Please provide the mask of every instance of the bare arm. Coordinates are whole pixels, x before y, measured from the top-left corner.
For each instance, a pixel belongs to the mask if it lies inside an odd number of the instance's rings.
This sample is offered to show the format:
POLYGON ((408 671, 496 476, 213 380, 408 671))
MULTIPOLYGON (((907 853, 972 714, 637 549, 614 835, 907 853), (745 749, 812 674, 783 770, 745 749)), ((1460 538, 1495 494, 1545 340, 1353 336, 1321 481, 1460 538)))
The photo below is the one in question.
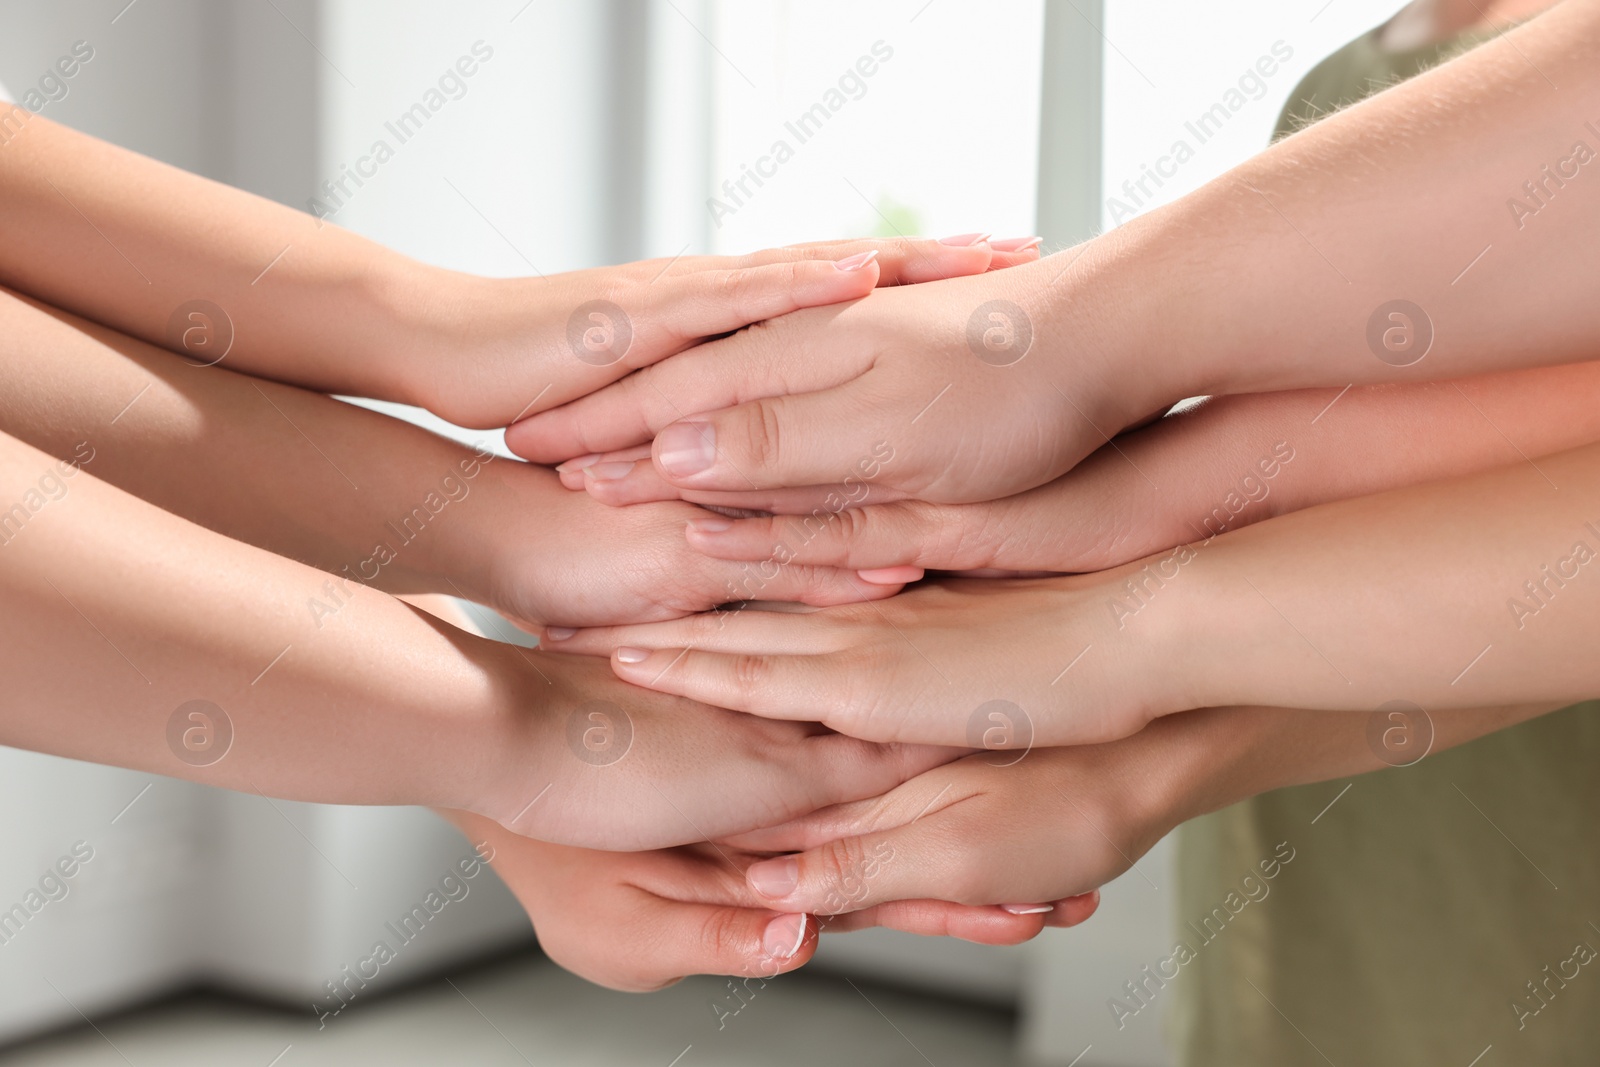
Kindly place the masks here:
POLYGON ((528 278, 490 279, 425 266, 314 217, 85 136, 11 105, 0 106, 0 284, 206 363, 220 360, 247 372, 320 390, 412 402, 461 424, 491 428, 584 393, 708 337, 797 308, 859 298, 876 284, 926 280, 1037 260, 1037 251, 1002 253, 985 244, 958 247, 931 241, 832 242, 741 257, 692 257, 528 278))
POLYGON ((610 655, 619 676, 641 685, 778 718, 817 717, 842 732, 873 739, 960 744, 988 701, 1003 700, 1024 711, 1031 728, 1010 745, 1091 743, 1127 736, 1162 714, 1234 704, 1370 711, 1394 700, 1410 700, 1429 710, 1583 700, 1600 691, 1600 668, 1592 654, 1600 613, 1600 444, 1492 471, 1313 507, 1094 575, 1007 582, 950 581, 919 586, 881 603, 775 617, 753 613, 586 631, 554 647, 610 655))
MULTIPOLYGON (((749 567, 694 554, 682 539, 683 523, 699 509, 677 502, 621 513, 560 489, 552 472, 466 448, 396 420, 312 392, 214 367, 195 367, 166 351, 0 291, 0 429, 63 458, 85 441, 96 450, 92 473, 138 496, 218 532, 318 567, 331 575, 313 610, 331 614, 356 587, 451 594, 487 604, 527 623, 575 625, 672 617, 732 600, 749 567)), ((800 567, 767 584, 769 596, 834 604, 894 591, 856 583, 829 569, 800 567)))
POLYGON ((1081 246, 1021 269, 880 294, 847 307, 807 311, 689 352, 513 428, 507 439, 520 454, 542 461, 650 444, 657 475, 682 490, 735 492, 866 482, 885 495, 959 504, 1011 495, 1054 480, 1122 429, 1186 396, 1453 379, 1495 371, 1593 359, 1600 350, 1600 313, 1589 289, 1597 261, 1600 142, 1600 1, 1568 0, 1505 36, 1296 134, 1190 195, 1081 246))
POLYGON ((1495 373, 1457 382, 1367 386, 1220 397, 1117 439, 1053 482, 1016 496, 970 504, 938 504, 914 499, 845 509, 828 503, 829 489, 776 491, 764 494, 683 492, 661 479, 648 461, 619 464, 608 456, 591 467, 563 472, 563 482, 612 505, 679 498, 717 505, 781 512, 776 516, 738 519, 701 515, 689 522, 688 543, 718 559, 872 568, 1078 572, 1105 569, 1181 544, 1313 505, 1497 467, 1600 440, 1600 362, 1495 373))
POLYGON ((74 452, 78 467, 0 434, 0 666, 11 680, 0 716, 0 743, 288 798, 338 803, 429 804, 472 810, 523 833, 563 843, 622 849, 660 847, 751 828, 850 797, 872 795, 951 756, 942 750, 871 746, 795 724, 776 724, 624 687, 597 662, 537 654, 456 631, 375 590, 357 587, 329 613, 311 610, 326 593, 327 574, 198 527, 95 478, 93 444, 74 452))
MULTIPOLYGON (((773 908, 818 909, 839 898, 840 886, 863 858, 888 850, 895 856, 849 905, 865 909, 935 891, 968 905, 1018 900, 1050 901, 1089 892, 1123 873, 1163 836, 1185 820, 1272 789, 1361 774, 1420 757, 1422 753, 1384 753, 1369 740, 1367 716, 1284 709, 1235 707, 1203 710, 1155 723, 1134 736, 1106 744, 1035 751, 1019 762, 1009 753, 979 755, 929 772, 880 798, 850 804, 744 837, 739 843, 764 850, 803 850, 799 855, 757 864, 746 874, 753 890, 773 908), (791 892, 770 891, 792 883, 791 892)), ((1430 755, 1554 710, 1545 704, 1488 709, 1465 709, 1434 717, 1430 755)))

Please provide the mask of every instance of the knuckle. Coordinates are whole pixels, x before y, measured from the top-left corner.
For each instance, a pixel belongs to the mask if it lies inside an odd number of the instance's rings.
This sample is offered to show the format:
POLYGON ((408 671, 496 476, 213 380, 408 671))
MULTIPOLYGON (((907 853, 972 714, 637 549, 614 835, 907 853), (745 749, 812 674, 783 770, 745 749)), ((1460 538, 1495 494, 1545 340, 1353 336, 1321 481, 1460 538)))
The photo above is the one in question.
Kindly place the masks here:
POLYGON ((780 418, 777 405, 770 400, 762 399, 753 402, 746 407, 746 423, 743 429, 747 452, 746 459, 757 470, 775 470, 779 468, 781 457, 781 437, 780 418))
POLYGON ((828 536, 824 538, 824 544, 831 557, 830 562, 840 566, 848 562, 852 550, 866 548, 877 527, 877 517, 873 508, 863 508, 846 508, 834 514, 828 526, 828 536))
POLYGON ((688 616, 681 621, 684 628, 684 635, 689 645, 699 648, 708 646, 717 638, 725 633, 730 623, 732 612, 721 610, 714 610, 688 616))
POLYGON ((849 910, 864 897, 863 873, 865 862, 863 843, 859 838, 845 838, 830 842, 818 848, 812 855, 813 890, 823 914, 849 910))
POLYGON ((891 668, 889 655, 878 645, 869 644, 851 650, 843 655, 842 669, 836 679, 825 722, 841 732, 868 740, 886 740, 890 738, 879 737, 876 727, 880 724, 882 704, 882 680, 891 668))
POLYGON ((733 658, 732 671, 734 684, 742 691, 757 693, 764 691, 772 678, 773 672, 771 660, 766 656, 755 654, 738 654, 733 658))
POLYGON ((995 546, 1005 540, 999 517, 993 507, 962 508, 946 521, 928 524, 930 528, 937 530, 938 548, 943 558, 949 560, 953 569, 965 570, 992 566, 995 556, 995 546))
POLYGON ((750 289, 752 274, 755 268, 742 266, 729 269, 714 275, 714 281, 711 286, 710 295, 719 302, 725 305, 736 305, 750 289))
MULTIPOLYGON (((753 943, 742 923, 743 913, 732 909, 718 908, 707 915, 701 924, 699 944, 702 959, 708 971, 728 969, 730 965, 740 964, 759 953, 759 946, 753 943)), ((737 965, 730 969, 738 970, 737 965)))

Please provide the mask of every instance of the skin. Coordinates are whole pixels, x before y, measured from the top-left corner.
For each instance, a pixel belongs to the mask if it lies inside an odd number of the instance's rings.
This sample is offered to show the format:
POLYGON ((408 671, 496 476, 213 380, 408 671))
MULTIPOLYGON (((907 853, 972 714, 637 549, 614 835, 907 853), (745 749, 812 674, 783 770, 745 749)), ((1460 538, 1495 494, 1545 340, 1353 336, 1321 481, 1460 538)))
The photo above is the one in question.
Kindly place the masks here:
POLYGON ((958 503, 1000 498, 1053 481, 1120 431, 1185 397, 1434 380, 1589 359, 1600 343, 1600 312, 1587 289, 1600 223, 1588 184, 1572 178, 1533 214, 1512 215, 1507 199, 1568 155, 1587 118, 1600 114, 1600 72, 1589 59, 1600 44, 1600 1, 1569 0, 1491 43, 1297 133, 1186 197, 1067 252, 1015 270, 891 291, 855 304, 804 311, 707 345, 513 427, 507 440, 519 454, 547 463, 650 444, 658 475, 683 490, 738 492, 833 485, 853 474, 892 498, 958 503), (1012 302, 1012 343, 1028 325, 1034 342, 1017 361, 1000 367, 1019 347, 988 349, 988 363, 968 344, 967 321, 994 299, 1012 302), (1404 326, 1379 311, 1402 297, 1421 306, 1434 336, 1423 357, 1383 346, 1405 341, 1404 326), (865 473, 861 463, 886 446, 894 458, 865 473), (1379 350, 1368 347, 1368 324, 1376 316, 1379 350))
POLYGON ((876 286, 920 281, 1038 260, 1036 248, 1000 253, 985 243, 950 245, 930 240, 821 243, 739 257, 684 257, 531 278, 488 279, 426 266, 301 212, 187 173, 67 129, 12 105, 0 104, 0 224, 8 238, 0 252, 0 283, 144 341, 188 351, 200 363, 224 358, 235 369, 312 389, 412 403, 467 427, 491 428, 584 394, 704 339, 797 308, 863 297, 876 286), (569 318, 594 299, 619 305, 633 336, 624 352, 619 342, 580 359, 568 339, 569 318), (232 327, 232 346, 216 351, 227 331, 208 319, 172 321, 177 308, 200 298, 216 304, 232 327), (845 271, 834 264, 870 250, 879 256, 845 271))
MULTIPOLYGON (((857 745, 812 726, 776 725, 620 686, 599 663, 523 650, 444 627, 380 590, 354 585, 331 596, 328 574, 271 552, 305 545, 298 522, 239 522, 233 533, 262 542, 260 548, 201 526, 97 477, 99 467, 126 475, 122 450, 133 447, 104 392, 89 392, 76 407, 33 422, 68 427, 60 453, 46 453, 7 433, 0 441, 0 599, 7 603, 4 661, 17 683, 0 731, 6 744, 284 797, 333 803, 427 803, 465 809, 550 840, 611 848, 653 848, 736 832, 851 796, 871 795, 949 757, 950 753, 857 745), (238 740, 216 764, 192 767, 168 743, 168 719, 194 698, 222 705, 238 740), (611 765, 583 760, 570 737, 601 726, 578 709, 601 700, 628 710, 635 743, 611 765), (698 787, 708 772, 718 778, 717 798, 698 787)), ((38 345, 70 367, 73 355, 115 352, 40 310, 10 300, 7 339, 20 359, 38 345)), ((181 426, 225 422, 235 410, 219 396, 190 394, 171 406, 155 385, 134 410, 177 415, 181 426)), ((395 422, 322 400, 350 424, 328 424, 329 440, 377 451, 395 422)), ((183 496, 174 488, 166 501, 177 510, 218 508, 203 477, 183 496)), ((450 445, 426 480, 473 456, 450 445)), ((219 378, 163 355, 180 373, 219 378)), ((438 446, 437 438, 410 429, 405 439, 438 446)), ((333 483, 339 476, 314 468, 306 480, 333 483)), ((20 402, 4 418, 29 421, 20 402)), ((129 374, 134 366, 106 363, 107 372, 129 374)), ((316 509, 288 513, 316 523, 316 509)))
MULTIPOLYGON (((795 892, 768 894, 775 906, 814 907, 862 857, 884 846, 907 846, 915 860, 874 884, 862 904, 929 891, 951 892, 953 871, 962 900, 1041 898, 1115 877, 1173 824, 1267 788, 1375 769, 1378 763, 1353 717, 1294 711, 1236 708, 1205 711, 1157 723, 1133 737, 1107 745, 1032 753, 1032 763, 998 768, 981 756, 929 772, 886 797, 807 817, 794 826, 752 835, 758 847, 810 850, 754 868, 753 887, 798 882, 795 892), (1061 826, 1086 839, 1075 848, 1060 848, 1061 826), (1039 818, 1040 798, 1060 812, 1039 818)), ((1003 509, 909 504, 855 513, 856 521, 831 523, 805 559, 883 567, 913 544, 923 565, 950 567, 979 566, 1079 568, 1121 562, 1117 555, 1181 541, 1180 507, 1159 509, 1127 492, 1124 477, 1100 472, 1047 499, 1003 509), (1074 517, 1063 505, 1083 502, 1091 485, 1131 500, 1125 508, 1092 510, 1086 529, 1052 540, 1044 531, 1074 517), (924 544, 920 530, 953 528, 944 541, 924 544), (1164 512, 1153 522, 1129 521, 1129 513, 1164 512)), ((1560 432, 1583 433, 1585 409, 1549 414, 1590 371, 1576 367, 1576 379, 1559 371, 1470 383, 1459 397, 1426 388, 1358 390, 1347 398, 1339 425, 1358 428, 1360 435, 1329 435, 1267 499, 1231 519, 1236 526, 1314 502, 1383 488, 1382 474, 1402 480, 1452 475, 1507 459, 1471 420, 1452 418, 1452 400, 1464 400, 1477 409, 1499 398, 1551 416, 1512 429, 1518 443, 1537 454, 1567 444, 1560 432), (1388 448, 1397 415, 1436 446, 1403 471, 1392 471, 1394 456, 1417 457, 1417 450, 1388 448), (1542 427, 1560 427, 1554 438, 1537 436, 1542 427)), ((1284 416, 1323 412, 1326 398, 1311 392, 1303 397, 1249 398, 1220 406, 1145 438, 1211 465, 1162 490, 1159 501, 1180 500, 1201 516, 1211 509, 1209 498, 1183 491, 1216 484, 1202 475, 1251 466, 1216 438, 1247 428, 1269 444, 1284 416)), ((1433 747, 1443 748, 1549 710, 1546 706, 1452 713, 1441 722, 1433 747)), ((679 494, 629 454, 621 477, 597 479, 592 471, 574 470, 570 485, 623 504, 630 489, 679 494)), ((757 518, 733 527, 752 549, 777 523, 757 518)), ((1161 455, 1142 455, 1132 440, 1124 445, 1147 471, 1161 455)), ((1409 13, 1439 15, 1448 4, 1417 4, 1409 13)), ((715 553, 717 542, 690 529, 690 540, 715 553)), ((1101 467, 1126 468, 1128 461, 1105 451, 1101 467)), ((748 506, 773 507, 772 495, 748 506)))
MULTIPOLYGON (((490 427, 564 400, 712 335, 811 303, 859 298, 873 288, 1036 261, 1036 240, 830 242, 736 258, 693 257, 533 279, 485 279, 429 268, 301 214, 158 164, 6 106, 0 117, 0 216, 6 229, 0 280, 31 296, 0 293, 8 379, 0 451, 10 473, 49 478, 50 514, 21 513, 39 553, 29 553, 17 518, 3 537, 15 571, 7 600, 27 599, 10 652, 41 677, 37 699, 132 710, 113 720, 82 710, 49 723, 7 722, 8 742, 311 800, 449 803, 555 839, 633 848, 729 828, 683 805, 662 825, 596 827, 614 808, 671 805, 672 777, 739 750, 758 763, 755 811, 786 805, 775 763, 819 761, 792 783, 808 794, 864 771, 873 791, 931 762, 919 755, 885 778, 878 773, 903 757, 866 750, 864 764, 814 732, 760 737, 742 717, 679 705, 640 706, 618 689, 648 747, 631 749, 636 776, 549 766, 557 742, 540 715, 612 688, 580 662, 511 650, 436 625, 384 592, 448 591, 494 605, 526 623, 654 617, 708 608, 738 587, 747 568, 708 566, 680 544, 681 507, 620 518, 559 491, 550 473, 475 456, 424 433, 270 380, 418 404, 460 423, 490 427), (250 740, 214 766, 195 770, 151 746, 150 709, 200 691, 227 704, 250 740), (635 335, 624 356, 605 367, 577 358, 566 337, 572 310, 598 297, 621 304, 635 335), (373 543, 446 477, 451 517, 369 575, 373 543), (269 683, 245 693, 234 676, 245 645, 295 635, 269 683), (189 589, 203 613, 175 619, 167 589, 109 580, 111 574, 171 572, 162 586, 189 589), (134 697, 99 667, 109 648, 150 688, 134 697), (349 770, 374 751, 391 753, 396 779, 349 770), (220 316, 175 318, 174 308, 199 296, 223 306, 220 316), (337 581, 240 544, 241 540, 347 576, 337 581), (323 760, 301 758, 289 734, 321 739, 323 760), (41 609, 26 577, 45 581, 60 600, 41 609), (530 537, 564 568, 537 567, 526 547, 530 537), (351 714, 335 723, 306 718, 330 703, 351 714), (201 580, 176 581, 179 564, 201 566, 201 580), (139 644, 156 633, 168 639, 156 657, 139 644), (658 796, 626 798, 628 777, 658 796), (70 544, 72 560, 44 549, 46 540, 70 544), (52 466, 29 443, 72 462, 52 466), (115 528, 116 544, 86 544, 115 528), (342 638, 319 639, 343 621, 342 638)), ((1008 942, 1031 936, 1039 920, 988 909, 975 921, 950 904, 889 911, 903 927, 1008 942)), ((882 594, 818 571, 773 591, 803 599, 882 594)), ((565 847, 568 871, 610 871, 609 855, 565 847)), ((503 854, 564 848, 529 841, 503 854)))
MULTIPOLYGON (((725 428, 711 427, 710 434, 714 436, 720 450, 718 454, 719 460, 728 461, 730 455, 736 454, 739 444, 738 431, 742 429, 752 429, 747 435, 753 446, 751 450, 752 455, 759 453, 776 455, 776 449, 772 447, 775 443, 766 432, 767 427, 750 428, 751 418, 747 414, 744 427, 737 423, 731 424, 732 434, 725 428)), ((948 474, 938 473, 925 483, 928 494, 934 496, 949 491, 960 493, 970 493, 972 489, 971 485, 963 487, 959 478, 950 478, 948 474)), ((725 469, 719 472, 714 470, 707 475, 696 475, 702 488, 713 482, 719 477, 724 480, 711 488, 726 487, 727 482, 733 480, 730 471, 725 469)), ((832 459, 814 465, 813 470, 823 471, 824 476, 816 478, 810 482, 803 482, 793 475, 784 476, 794 478, 792 484, 807 485, 830 481, 829 474, 836 474, 838 469, 834 467, 831 471, 823 469, 832 466, 832 459)), ((1112 426, 1127 425, 1138 419, 1138 409, 1127 409, 1135 414, 1128 416, 1126 422, 1121 421, 1125 416, 1113 407, 1107 407, 1104 411, 1112 416, 1107 424, 1112 426)), ((765 464, 757 468, 760 487, 765 488, 769 483, 775 487, 786 483, 780 478, 768 478, 765 464)), ((974 467, 976 474, 971 476, 973 481, 981 481, 991 472, 980 463, 974 467)), ((694 428, 692 442, 704 442, 709 432, 702 426, 694 428)), ((473 422, 469 403, 463 403, 456 411, 466 417, 457 421, 473 422)), ((1046 467, 1060 463, 1061 450, 1057 449, 1042 466, 1046 467)), ((739 476, 740 481, 732 487, 736 489, 743 488, 753 480, 740 471, 739 476)), ((670 454, 672 449, 664 449, 659 442, 656 448, 656 459, 660 462, 664 460, 664 453, 670 454)), ((504 393, 504 382, 495 382, 496 389, 482 391, 504 393)), ((556 324, 552 321, 546 324, 546 330, 553 332, 556 324)), ((1070 454, 1074 448, 1081 446, 1081 442, 1065 449, 1065 453, 1070 454)), ((1075 410, 1080 410, 1070 397, 1065 397, 1075 410)), ((1033 477, 1038 471, 1024 471, 1024 476, 1033 477)), ((560 394, 556 393, 547 398, 554 403, 560 394)), ((916 485, 914 474, 911 481, 907 481, 902 485, 916 485)), ((1094 374, 1086 374, 1085 378, 1093 384, 1094 374)), ((1104 380, 1109 381, 1113 375, 1106 370, 1104 380)), ((873 384, 882 384, 883 376, 873 384)), ((962 495, 950 499, 966 499, 962 495)), ((798 469, 805 469, 803 460, 798 469)), ((755 417, 762 418, 761 412, 757 412, 755 417)), ((731 460, 723 465, 731 467, 731 460)), ((994 412, 998 413, 1000 407, 996 407, 994 412)), ((668 466, 662 462, 663 470, 668 466)), ((1040 482, 1048 479, 1041 477, 1040 482)), ((525 408, 524 411, 535 409, 525 408)), ((847 473, 850 468, 844 468, 847 473)), ((925 470, 924 477, 928 476, 925 470)))
MULTIPOLYGON (((585 625, 677 617, 738 598, 750 567, 706 558, 682 542, 681 529, 700 509, 675 501, 619 512, 561 489, 550 471, 513 460, 492 459, 403 422, 314 393, 216 367, 197 368, 168 352, 0 290, 0 428, 61 458, 86 440, 97 450, 92 473, 149 502, 222 534, 278 552, 336 575, 305 611, 323 617, 366 585, 392 593, 448 593, 494 607, 526 625, 585 625)), ((818 604, 844 602, 894 592, 830 568, 796 567, 768 585, 772 597, 818 604)))
MULTIPOLYGON (((1014 752, 979 755, 937 768, 881 797, 806 816, 792 824, 759 831, 740 840, 751 847, 799 853, 762 862, 746 871, 751 888, 772 908, 809 908, 825 898, 864 857, 889 849, 899 858, 866 886, 857 906, 870 909, 886 901, 933 892, 971 904, 1006 899, 1049 899, 1104 884, 1132 867, 1164 834, 1191 818, 1272 789, 1365 773, 1386 767, 1367 738, 1367 715, 1269 708, 1211 708, 1157 722, 1132 737, 1105 744, 1031 751, 1018 763, 1014 752)), ((1433 716, 1433 751, 1439 751, 1555 709, 1549 704, 1462 711, 1433 716)))
MULTIPOLYGON (((1364 731, 1366 716, 1231 707, 1164 719, 1128 739, 1094 747, 1033 752, 1021 767, 992 767, 993 758, 977 757, 930 772, 889 795, 749 837, 755 846, 809 851, 751 869, 757 888, 797 883, 795 891, 766 893, 775 906, 802 906, 835 883, 854 858, 881 847, 907 846, 917 860, 873 887, 872 900, 957 885, 965 900, 1041 897, 1114 878, 1178 821, 1268 789, 1377 768, 1364 731), (1061 849, 1060 826, 1086 838, 1078 848, 1061 849)), ((1338 390, 1230 399, 1103 450, 1067 479, 997 505, 951 506, 915 501, 855 511, 798 532, 794 520, 759 517, 733 523, 703 518, 688 531, 691 544, 728 558, 765 558, 782 539, 801 561, 881 567, 906 560, 924 566, 1091 569, 1185 540, 1265 446, 1276 440, 1304 441, 1308 417, 1322 418, 1338 390)), ((1427 478, 1455 475, 1550 450, 1592 439, 1592 367, 1575 366, 1433 387, 1357 388, 1342 398, 1340 410, 1298 453, 1298 467, 1226 523, 1233 528, 1312 504, 1427 478)), ((803 489, 769 491, 765 498, 679 490, 644 464, 631 464, 605 479, 584 471, 567 483, 615 503, 683 496, 728 506, 807 513, 821 502, 803 489)), ((1548 5, 1425 2, 1411 5, 1384 30, 1389 47, 1411 47, 1462 31, 1479 16, 1493 23, 1526 18, 1548 5)), ((1549 711, 1550 704, 1488 711, 1459 710, 1438 718, 1435 750, 1549 711)))
POLYGON ((1600 445, 1590 445, 1516 466, 1313 507, 1109 571, 1057 579, 930 582, 880 604, 824 609, 808 614, 722 613, 657 624, 587 630, 555 647, 610 656, 617 675, 637 684, 775 718, 817 719, 845 733, 869 739, 970 745, 970 721, 989 700, 1008 700, 1022 709, 1013 745, 1094 743, 1128 736, 1162 714, 1233 704, 1369 710, 1401 697, 1438 709, 1586 699, 1600 682, 1588 653, 1600 586, 1585 582, 1576 542, 1600 540, 1586 524, 1600 523, 1600 445), (1544 578, 1546 565, 1568 576, 1535 602, 1522 583, 1544 578))
MULTIPOLYGON (((773 910, 747 885, 745 871, 762 856, 729 844, 702 844, 635 852, 613 852, 546 843, 519 835, 480 815, 443 809, 438 813, 457 826, 493 866, 529 914, 546 954, 577 975, 611 988, 639 992, 659 989, 693 973, 772 977, 808 963, 820 935, 880 926, 928 936, 952 936, 983 944, 1016 944, 1035 936, 1044 925, 1071 926, 1089 917, 1099 902, 1097 892, 1026 910, 960 905, 934 899, 899 901, 858 908, 866 873, 876 874, 882 863, 859 866, 815 915, 773 910)), ((407 601, 456 626, 471 630, 472 624, 455 602, 441 596, 407 596, 407 601)))
MULTIPOLYGON (((1084 572, 1107 569, 1198 539, 1321 503, 1512 464, 1600 439, 1600 411, 1589 399, 1600 387, 1600 364, 1586 363, 1482 376, 1460 382, 1358 387, 1215 398, 1121 437, 1054 482, 1003 500, 954 505, 911 500, 834 511, 824 499, 760 500, 785 506, 783 514, 736 518, 702 512, 687 520, 687 542, 699 551, 719 559, 888 570, 907 566, 903 580, 914 580, 922 571, 1084 572)), ((640 462, 619 480, 596 480, 588 468, 563 474, 563 483, 613 504, 685 497, 724 507, 759 503, 739 495, 681 493, 640 462)))
POLYGON ((1016 944, 1035 936, 1045 925, 1070 926, 1089 918, 1099 901, 1096 892, 1061 901, 1049 911, 1015 915, 995 906, 966 906, 933 899, 902 899, 862 905, 873 879, 860 872, 885 870, 896 861, 858 864, 830 890, 818 893, 809 913, 774 909, 746 882, 745 871, 763 855, 730 845, 691 845, 669 850, 619 853, 548 844, 509 833, 491 821, 460 812, 442 811, 472 842, 487 841, 493 850, 492 865, 530 915, 544 951, 561 966, 591 981, 619 990, 642 992, 663 988, 692 973, 768 977, 796 969, 810 960, 821 933, 835 934, 877 925, 929 936, 952 936, 984 944, 1016 944), (801 915, 806 919, 803 937, 796 937, 801 915))

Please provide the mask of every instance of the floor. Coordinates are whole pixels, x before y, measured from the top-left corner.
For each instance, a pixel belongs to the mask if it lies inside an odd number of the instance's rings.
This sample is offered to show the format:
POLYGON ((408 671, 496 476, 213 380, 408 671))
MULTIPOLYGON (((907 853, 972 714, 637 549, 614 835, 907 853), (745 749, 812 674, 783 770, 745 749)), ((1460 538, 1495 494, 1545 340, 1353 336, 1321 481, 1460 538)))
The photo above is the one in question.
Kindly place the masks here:
POLYGON ((4 1067, 169 1067, 454 1064, 581 1067, 820 1067, 860 1064, 876 1067, 1006 1067, 1018 1063, 1011 1054, 1014 1017, 1002 1011, 830 975, 798 974, 780 979, 738 1001, 723 979, 695 978, 658 994, 642 996, 609 992, 576 979, 534 953, 435 978, 330 1019, 320 1032, 315 1016, 198 993, 0 1050, 4 1067))

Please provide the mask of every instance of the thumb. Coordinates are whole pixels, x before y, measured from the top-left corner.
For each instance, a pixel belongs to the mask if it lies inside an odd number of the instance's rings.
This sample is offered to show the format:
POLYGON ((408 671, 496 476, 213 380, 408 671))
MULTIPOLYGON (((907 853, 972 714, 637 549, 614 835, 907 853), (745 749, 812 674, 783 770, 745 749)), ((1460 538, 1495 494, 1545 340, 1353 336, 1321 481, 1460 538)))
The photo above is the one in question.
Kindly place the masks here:
POLYGON ((965 875, 976 866, 969 851, 957 844, 949 833, 930 832, 928 823, 914 823, 892 830, 833 840, 801 853, 764 860, 748 867, 745 878, 753 892, 775 909, 803 908, 809 912, 825 916, 857 911, 896 901, 931 898, 960 903, 986 903, 981 887, 971 884, 965 875), (956 882, 951 880, 951 871, 964 872, 956 882))
POLYGON ((559 927, 538 930, 542 947, 551 958, 566 969, 599 984, 622 991, 645 992, 663 988, 693 974, 711 974, 767 978, 799 968, 809 961, 816 950, 820 926, 812 916, 739 907, 686 903, 649 897, 626 917, 631 937, 618 938, 619 931, 572 930, 559 927), (631 942, 636 950, 619 954, 611 949, 631 942))
POLYGON ((863 430, 864 421, 848 410, 841 397, 829 392, 767 397, 672 423, 656 434, 653 447, 654 465, 667 482, 685 489, 739 491, 836 484, 851 479, 858 485, 875 477, 882 469, 885 443, 870 441, 863 430))
MULTIPOLYGON (((746 871, 747 884, 769 908, 827 916, 861 910, 896 901, 934 899, 968 905, 1009 905, 1020 913, 1050 913, 1048 906, 1029 907, 1028 901, 1064 901, 1064 894, 1086 894, 1100 886, 1091 867, 1066 877, 1025 838, 998 836, 988 821, 944 819, 937 813, 896 828, 827 842, 797 854, 772 858, 751 865, 746 871)), ((1079 921, 1093 911, 1076 904, 1059 917, 1079 921)))
POLYGON ((908 566, 939 570, 968 570, 997 566, 997 542, 1004 539, 1004 530, 984 518, 996 509, 989 505, 943 505, 910 500, 879 505, 833 509, 818 506, 808 514, 749 517, 700 516, 689 522, 686 536, 691 547, 713 558, 735 561, 762 561, 778 555, 794 563, 858 570, 908 566))

